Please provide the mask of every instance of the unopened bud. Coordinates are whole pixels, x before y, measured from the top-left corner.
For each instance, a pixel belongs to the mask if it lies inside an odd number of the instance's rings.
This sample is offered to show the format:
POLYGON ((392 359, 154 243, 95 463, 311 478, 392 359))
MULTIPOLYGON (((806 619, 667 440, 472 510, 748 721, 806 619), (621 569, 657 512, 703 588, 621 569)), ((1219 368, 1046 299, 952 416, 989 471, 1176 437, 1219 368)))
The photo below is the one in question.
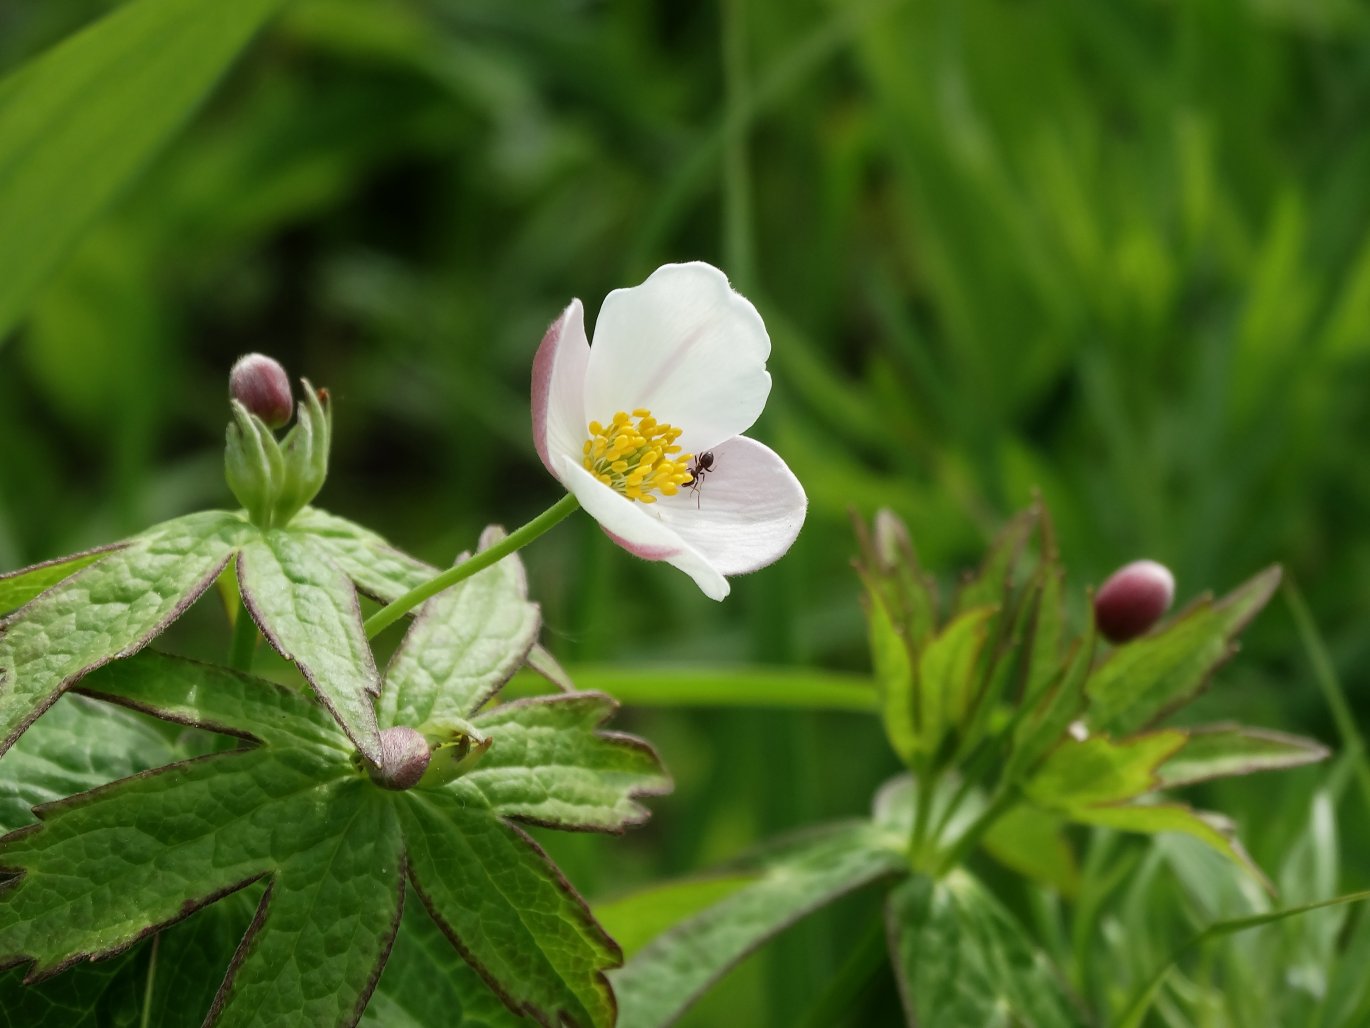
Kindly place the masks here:
POLYGON ((229 379, 230 396, 259 418, 270 428, 277 429, 289 422, 293 409, 293 397, 289 379, 282 365, 274 359, 258 353, 242 356, 231 369, 229 379))
POLYGON ((1121 644, 1144 634, 1154 626, 1169 608, 1174 596, 1174 576, 1163 564, 1150 560, 1140 560, 1125 565, 1109 577, 1094 597, 1095 618, 1099 632, 1112 643, 1121 644))
POLYGON ((407 790, 419 781, 429 764, 430 748, 427 739, 413 727, 397 726, 380 731, 381 759, 379 768, 372 770, 372 779, 383 788, 395 790, 407 790))

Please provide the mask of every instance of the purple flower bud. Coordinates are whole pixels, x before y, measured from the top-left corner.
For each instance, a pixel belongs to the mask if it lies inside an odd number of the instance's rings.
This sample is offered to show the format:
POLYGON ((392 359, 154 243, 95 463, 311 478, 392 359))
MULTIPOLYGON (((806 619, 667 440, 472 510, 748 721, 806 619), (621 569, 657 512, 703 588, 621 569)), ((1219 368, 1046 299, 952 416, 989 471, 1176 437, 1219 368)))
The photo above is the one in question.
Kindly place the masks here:
POLYGON ((232 367, 229 378, 230 395, 272 429, 280 428, 290 421, 293 408, 293 398, 289 379, 283 367, 274 359, 258 353, 242 356, 232 367))
POLYGON ((372 771, 372 779, 384 788, 399 790, 409 789, 419 781, 429 764, 430 754, 429 744, 423 735, 415 729, 407 726, 398 726, 382 730, 380 734, 381 750, 381 763, 379 768, 372 771))
POLYGON ((1101 634, 1115 644, 1124 643, 1149 631, 1169 608, 1174 596, 1174 576, 1163 564, 1150 560, 1138 560, 1124 566, 1107 579, 1093 599, 1096 623, 1101 634))

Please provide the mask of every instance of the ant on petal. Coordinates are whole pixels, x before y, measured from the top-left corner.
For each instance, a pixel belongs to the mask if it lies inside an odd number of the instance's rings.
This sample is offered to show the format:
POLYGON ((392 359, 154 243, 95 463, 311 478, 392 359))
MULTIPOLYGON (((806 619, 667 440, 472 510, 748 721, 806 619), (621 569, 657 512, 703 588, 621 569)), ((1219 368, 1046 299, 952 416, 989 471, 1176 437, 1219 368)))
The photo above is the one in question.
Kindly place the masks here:
POLYGON ((703 481, 705 475, 715 470, 715 457, 712 451, 705 451, 692 457, 693 463, 687 470, 690 477, 684 484, 690 487, 690 491, 696 495, 696 504, 698 510, 700 503, 699 495, 703 481))

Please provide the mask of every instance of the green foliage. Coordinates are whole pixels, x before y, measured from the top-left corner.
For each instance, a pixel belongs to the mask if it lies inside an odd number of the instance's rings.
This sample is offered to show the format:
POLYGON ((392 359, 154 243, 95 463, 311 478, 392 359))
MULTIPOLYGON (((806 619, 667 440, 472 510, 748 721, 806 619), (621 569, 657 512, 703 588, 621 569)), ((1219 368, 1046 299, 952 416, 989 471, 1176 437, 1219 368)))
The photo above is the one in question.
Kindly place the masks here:
POLYGON ((4 248, 0 250, 0 341, 9 334, 33 295, 83 233, 184 123, 247 43, 280 6, 278 0, 247 0, 224 8, 191 0, 136 0, 23 67, 0 83, 0 221, 6 227, 4 248))
MULTIPOLYGON (((9 960, 31 960, 31 976, 50 975, 82 957, 113 952, 258 879, 268 883, 247 938, 208 1015, 216 1023, 266 1024, 301 1015, 322 1023, 350 1023, 366 1004, 399 921, 406 876, 449 938, 512 1008, 549 1020, 560 1010, 576 1024, 608 1024, 612 1008, 603 976, 617 952, 543 855, 505 817, 614 831, 642 816, 632 797, 665 786, 653 753, 634 740, 595 731, 612 706, 605 697, 571 694, 495 708, 474 720, 493 740, 512 740, 489 769, 445 786, 397 793, 376 788, 357 772, 347 742, 327 714, 300 694, 233 672, 148 653, 112 665, 85 678, 82 689, 167 718, 251 739, 251 746, 163 767, 39 808, 41 824, 4 840, 0 861, 22 875, 8 887, 0 931, 0 948, 9 960), (557 766, 569 769, 567 795, 560 794, 557 766)), ((43 752, 74 776, 89 753, 45 744, 43 752)), ((406 680, 402 685, 419 695, 423 684, 406 680)), ((58 722, 54 744, 70 729, 58 722)))
POLYGON ((900 990, 910 1022, 930 1028, 957 1028, 964 1025, 1028 1024, 1045 1028, 1064 1028, 1081 1023, 1055 971, 1034 947, 1021 928, 983 886, 960 871, 936 882, 914 876, 892 891, 888 901, 888 922, 900 990))

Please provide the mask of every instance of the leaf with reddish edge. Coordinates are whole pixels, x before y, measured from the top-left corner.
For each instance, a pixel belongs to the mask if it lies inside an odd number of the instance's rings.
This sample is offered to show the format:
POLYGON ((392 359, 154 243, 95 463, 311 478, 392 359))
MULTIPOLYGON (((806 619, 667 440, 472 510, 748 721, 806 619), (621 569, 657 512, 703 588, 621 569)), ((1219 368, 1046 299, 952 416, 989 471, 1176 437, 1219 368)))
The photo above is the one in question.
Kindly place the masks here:
POLYGON ((1219 724, 1186 729, 1188 738, 1184 746, 1158 768, 1159 788, 1173 788, 1222 777, 1238 776, 1268 770, 1277 770, 1301 766, 1326 759, 1330 751, 1323 745, 1313 740, 1285 733, 1230 724, 1219 724))
POLYGON ((43 562, 11 572, 0 574, 0 615, 18 609, 48 589, 85 567, 101 559, 123 544, 116 544, 97 548, 43 562))
POLYGON ((314 507, 305 506, 289 521, 287 531, 305 538, 322 551, 351 578, 360 592, 376 601, 389 602, 436 576, 440 569, 411 557, 397 549, 379 535, 346 519, 314 507))
MULTIPOLYGON (((523 566, 514 554, 430 598, 422 606, 386 670, 379 717, 383 726, 406 725, 420 730, 458 726, 498 692, 524 662, 541 625, 539 607, 528 600, 523 566)), ((488 527, 481 536, 480 549, 488 548, 504 536, 500 530, 488 527)), ((470 556, 463 553, 456 564, 470 556)))
POLYGON ((452 942, 512 1008, 546 1024, 606 1025, 614 1023, 615 1000, 603 973, 622 961, 618 948, 591 916, 589 909, 530 838, 493 815, 480 793, 459 781, 451 789, 413 794, 398 808, 409 848, 410 878, 428 910, 452 942))
POLYGON ((264 636, 281 655, 296 665, 322 702, 365 757, 375 765, 380 761, 380 744, 373 699, 380 692, 380 679, 365 632, 355 589, 343 571, 301 537, 274 528, 244 546, 238 556, 237 571, 244 604, 264 636))
POLYGON ((597 730, 619 709, 614 699, 599 693, 569 693, 518 701, 499 706, 473 719, 474 726, 499 741, 464 778, 507 816, 546 827, 619 833, 648 819, 650 813, 635 798, 668 793, 672 785, 652 747, 637 737, 597 730))
POLYGON ((0 754, 67 688, 96 667, 138 651, 172 622, 214 581, 238 545, 256 531, 236 514, 206 512, 177 519, 152 528, 49 589, 0 622, 0 754))
POLYGON ((506 818, 525 816, 536 791, 548 792, 558 810, 584 808, 586 775, 575 773, 574 755, 586 754, 604 808, 626 815, 645 784, 665 781, 644 743, 595 730, 610 701, 592 696, 553 697, 493 710, 482 729, 505 755, 488 773, 505 781, 494 798, 468 780, 400 792, 381 789, 357 772, 350 747, 331 719, 304 694, 239 674, 149 652, 93 673, 82 685, 94 695, 253 742, 250 747, 162 767, 40 808, 41 823, 0 839, 0 866, 17 873, 0 900, 0 966, 31 962, 30 979, 54 973, 83 959, 114 953, 252 881, 265 883, 265 894, 214 1003, 207 1023, 264 1026, 292 1022, 356 1024, 381 973, 400 917, 406 880, 413 880, 459 951, 446 950, 445 976, 473 988, 474 974, 458 965, 461 952, 510 1007, 551 1024, 608 1025, 614 1010, 603 973, 619 960, 582 902, 538 848, 506 818), (542 778, 512 757, 520 753, 530 762, 554 756, 558 770, 542 778), (546 731, 557 720, 567 738, 546 731))

